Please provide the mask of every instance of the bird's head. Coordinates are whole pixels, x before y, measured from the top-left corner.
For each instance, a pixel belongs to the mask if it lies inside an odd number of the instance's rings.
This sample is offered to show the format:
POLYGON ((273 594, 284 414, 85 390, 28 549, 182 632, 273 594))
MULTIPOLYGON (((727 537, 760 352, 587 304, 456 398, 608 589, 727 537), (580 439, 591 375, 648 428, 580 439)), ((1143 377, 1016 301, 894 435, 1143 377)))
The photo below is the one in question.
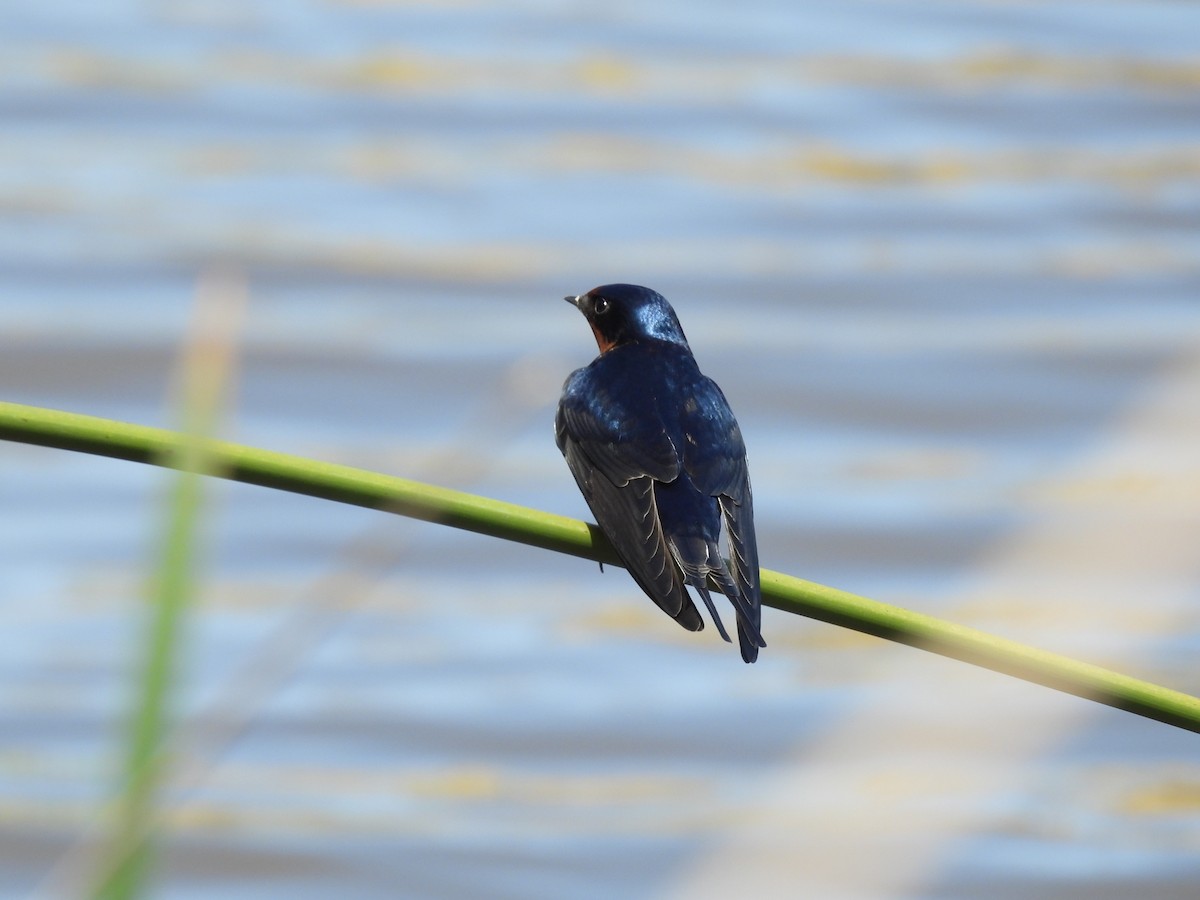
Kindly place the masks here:
POLYGON ((654 339, 687 346, 687 341, 674 310, 662 295, 646 287, 628 284, 609 284, 594 288, 584 294, 563 298, 578 308, 590 325, 602 354, 618 346, 640 340, 654 339))

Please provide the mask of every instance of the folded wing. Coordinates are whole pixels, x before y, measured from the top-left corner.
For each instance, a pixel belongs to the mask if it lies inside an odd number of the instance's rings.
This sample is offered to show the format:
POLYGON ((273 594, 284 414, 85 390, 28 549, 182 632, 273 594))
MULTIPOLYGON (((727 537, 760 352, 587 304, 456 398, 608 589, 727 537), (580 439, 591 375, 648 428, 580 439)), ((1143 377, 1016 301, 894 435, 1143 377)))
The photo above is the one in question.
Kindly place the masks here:
POLYGON ((579 370, 568 379, 556 417, 556 441, 582 493, 599 524, 637 584, 665 612, 687 630, 702 631, 704 624, 673 562, 655 504, 654 480, 669 481, 678 476, 678 454, 666 432, 647 432, 644 418, 636 420, 626 409, 588 384, 587 370, 579 370))

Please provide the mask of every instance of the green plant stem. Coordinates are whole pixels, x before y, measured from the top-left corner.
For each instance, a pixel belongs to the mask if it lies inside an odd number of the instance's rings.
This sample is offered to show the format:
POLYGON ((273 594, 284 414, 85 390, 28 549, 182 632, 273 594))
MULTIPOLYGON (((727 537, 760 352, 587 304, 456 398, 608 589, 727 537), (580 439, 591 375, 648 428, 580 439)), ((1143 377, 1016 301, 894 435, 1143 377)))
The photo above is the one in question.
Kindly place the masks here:
MULTIPOLYGON (((1200 698, 932 617, 768 570, 762 570, 763 601, 770 606, 946 656, 1182 728, 1200 733, 1200 698)), ((596 527, 580 521, 482 497, 344 466, 222 442, 205 442, 205 448, 213 473, 233 480, 386 511, 619 566, 614 550, 596 527)), ((64 412, 0 402, 0 438, 165 466, 177 466, 183 437, 173 432, 64 412)))
POLYGON ((146 636, 141 645, 145 654, 137 684, 138 695, 128 732, 124 783, 111 836, 111 845, 92 894, 99 900, 127 900, 143 895, 155 854, 152 842, 156 800, 164 775, 162 748, 168 728, 169 703, 183 627, 183 617, 192 600, 195 537, 201 500, 203 461, 195 458, 183 463, 170 496, 165 533, 151 590, 154 606, 147 611, 146 636))
POLYGON ((184 635, 185 616, 195 597, 196 546, 205 475, 211 471, 206 439, 215 428, 227 360, 219 350, 225 349, 193 327, 180 366, 179 412, 185 428, 176 436, 169 465, 177 470, 166 508, 153 578, 148 587, 150 602, 144 612, 144 638, 138 645, 144 655, 134 684, 135 695, 126 735, 127 746, 122 785, 108 839, 108 850, 94 875, 91 896, 98 900, 134 900, 146 894, 158 854, 155 824, 158 799, 168 768, 163 749, 170 726, 177 664, 184 635))

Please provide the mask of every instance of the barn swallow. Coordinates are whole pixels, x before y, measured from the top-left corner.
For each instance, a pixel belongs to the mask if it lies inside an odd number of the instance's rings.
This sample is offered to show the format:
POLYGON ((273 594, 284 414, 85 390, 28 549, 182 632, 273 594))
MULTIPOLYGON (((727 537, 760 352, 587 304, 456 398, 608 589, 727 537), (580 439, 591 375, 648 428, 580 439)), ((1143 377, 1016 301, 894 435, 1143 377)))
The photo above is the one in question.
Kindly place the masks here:
POLYGON ((665 612, 687 630, 700 631, 705 625, 685 586, 698 592, 723 640, 730 641, 708 590, 710 578, 735 608, 741 656, 747 664, 756 661, 761 646, 761 593, 750 484, 743 436, 718 384, 701 374, 674 310, 663 296, 647 287, 611 283, 565 299, 585 315, 600 349, 597 359, 566 378, 555 421, 556 442, 599 525, 637 584, 665 612), (723 560, 718 544, 723 521, 728 540, 729 560, 723 560))

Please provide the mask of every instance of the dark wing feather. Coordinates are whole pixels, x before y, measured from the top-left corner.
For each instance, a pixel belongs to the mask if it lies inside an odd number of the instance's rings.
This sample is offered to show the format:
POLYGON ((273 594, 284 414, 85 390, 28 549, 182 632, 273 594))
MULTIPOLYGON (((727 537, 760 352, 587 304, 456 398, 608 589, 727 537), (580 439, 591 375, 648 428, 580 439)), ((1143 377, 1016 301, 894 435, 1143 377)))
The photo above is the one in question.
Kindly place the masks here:
POLYGON ((760 575, 753 518, 752 499, 747 481, 744 497, 740 504, 725 496, 718 497, 729 542, 730 550, 729 562, 730 574, 745 604, 739 605, 738 629, 740 649, 744 660, 751 662, 758 657, 758 647, 766 647, 761 635, 761 598, 760 575))
POLYGON ((738 502, 749 492, 749 480, 744 440, 737 422, 719 386, 710 379, 697 373, 698 379, 692 390, 692 400, 684 409, 683 426, 687 439, 684 443, 684 467, 692 481, 701 492, 714 497, 726 496, 738 502))
POLYGON ((695 403, 688 408, 685 423, 687 436, 684 468, 698 489, 718 499, 729 545, 729 574, 732 584, 722 584, 722 588, 737 610, 739 641, 743 659, 751 663, 765 644, 761 636, 761 592, 751 490, 744 442, 739 427, 721 390, 711 379, 701 376, 694 392, 695 403))
POLYGON ((671 441, 664 431, 647 434, 632 414, 613 396, 597 388, 587 386, 596 379, 582 377, 586 369, 577 372, 569 378, 558 408, 556 419, 556 439, 560 450, 565 454, 564 440, 569 440, 578 446, 594 468, 601 472, 614 484, 621 485, 631 479, 647 475, 659 481, 673 481, 679 470, 679 459, 671 441))
POLYGON ((637 584, 660 608, 687 630, 701 631, 704 624, 672 561, 655 504, 653 480, 657 477, 675 478, 678 464, 668 438, 661 437, 666 446, 652 441, 625 442, 620 437, 632 430, 622 424, 621 408, 610 402, 603 406, 604 416, 596 414, 595 394, 582 383, 586 370, 581 370, 568 379, 556 418, 556 441, 584 497, 602 529, 637 584))

